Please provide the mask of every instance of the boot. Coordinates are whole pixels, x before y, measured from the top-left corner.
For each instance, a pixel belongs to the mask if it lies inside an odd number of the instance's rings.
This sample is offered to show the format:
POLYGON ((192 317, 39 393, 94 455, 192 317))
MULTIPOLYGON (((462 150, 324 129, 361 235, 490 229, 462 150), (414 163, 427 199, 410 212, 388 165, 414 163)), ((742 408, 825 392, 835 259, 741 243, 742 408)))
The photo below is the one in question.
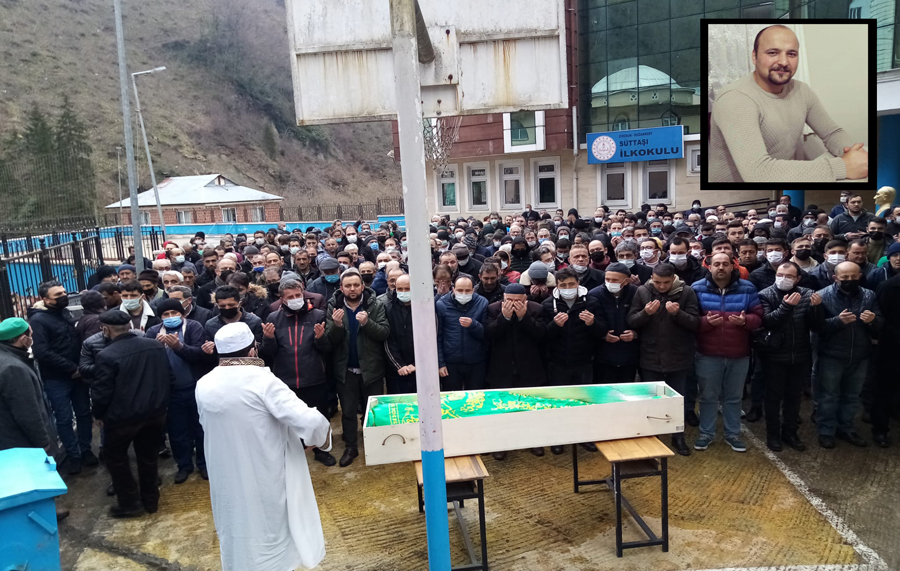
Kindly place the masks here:
POLYGON ((746 421, 753 423, 757 422, 762 419, 763 415, 763 411, 762 411, 761 407, 752 407, 750 411, 746 416, 746 421))
POLYGON ((340 460, 339 463, 341 467, 346 467, 350 465, 353 461, 359 454, 358 449, 354 447, 355 448, 346 448, 345 451, 340 460))
POLYGON ((802 441, 801 441, 796 433, 782 433, 782 442, 791 448, 797 451, 801 452, 806 450, 806 447, 802 441))
POLYGON ((688 456, 691 454, 689 448, 686 443, 683 432, 680 434, 672 434, 672 444, 678 454, 684 456, 688 456))

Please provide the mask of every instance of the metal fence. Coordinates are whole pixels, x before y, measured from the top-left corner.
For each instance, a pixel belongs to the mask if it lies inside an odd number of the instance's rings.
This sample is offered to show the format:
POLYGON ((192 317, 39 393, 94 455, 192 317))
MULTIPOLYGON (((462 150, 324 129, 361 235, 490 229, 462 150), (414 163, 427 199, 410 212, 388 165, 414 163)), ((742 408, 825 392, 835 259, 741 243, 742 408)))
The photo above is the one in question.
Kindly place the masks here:
POLYGON ((379 216, 404 214, 404 199, 399 198, 379 198, 373 203, 302 206, 283 205, 280 209, 280 221, 328 221, 337 219, 344 220, 376 220, 379 216))

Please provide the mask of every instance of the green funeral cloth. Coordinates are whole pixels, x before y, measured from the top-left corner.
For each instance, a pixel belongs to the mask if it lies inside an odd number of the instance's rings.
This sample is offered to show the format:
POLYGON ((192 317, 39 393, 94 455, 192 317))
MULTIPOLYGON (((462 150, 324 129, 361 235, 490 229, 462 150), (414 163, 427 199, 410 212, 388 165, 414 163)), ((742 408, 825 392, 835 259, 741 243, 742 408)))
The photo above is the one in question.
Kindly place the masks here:
MULTIPOLYGON (((441 394, 442 419, 449 419, 533 410, 539 410, 596 404, 663 398, 657 394, 653 384, 645 383, 585 386, 580 388, 584 395, 583 399, 552 398, 532 396, 509 391, 494 390, 490 391, 460 391, 441 394)), ((416 395, 377 396, 379 402, 369 409, 366 426, 385 426, 418 422, 419 418, 416 395)))

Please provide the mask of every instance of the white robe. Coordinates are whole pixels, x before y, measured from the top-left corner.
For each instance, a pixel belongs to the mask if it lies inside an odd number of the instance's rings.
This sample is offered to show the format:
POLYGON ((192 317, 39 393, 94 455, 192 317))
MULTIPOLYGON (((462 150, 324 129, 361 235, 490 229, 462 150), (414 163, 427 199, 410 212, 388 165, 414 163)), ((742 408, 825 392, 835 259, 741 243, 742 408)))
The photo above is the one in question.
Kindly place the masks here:
POLYGON ((298 567, 311 568, 319 564, 325 555, 324 537, 301 438, 307 446, 317 445, 328 451, 331 446, 330 422, 314 408, 309 408, 267 368, 249 365, 218 367, 197 382, 196 395, 200 421, 205 432, 204 443, 214 521, 220 544, 223 571, 289 571, 298 567))

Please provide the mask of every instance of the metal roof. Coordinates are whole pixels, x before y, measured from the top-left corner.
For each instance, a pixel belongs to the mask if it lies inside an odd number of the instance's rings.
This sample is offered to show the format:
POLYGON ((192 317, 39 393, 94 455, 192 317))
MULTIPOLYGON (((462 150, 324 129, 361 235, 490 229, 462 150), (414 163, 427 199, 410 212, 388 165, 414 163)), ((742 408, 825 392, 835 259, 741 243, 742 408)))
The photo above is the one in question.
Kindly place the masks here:
MULTIPOLYGON (((167 178, 158 184, 158 188, 161 206, 221 204, 278 201, 283 200, 283 197, 238 185, 218 174, 210 174, 196 176, 174 177, 167 178), (220 176, 224 184, 215 184, 220 176)), ((138 207, 152 207, 156 205, 155 197, 152 188, 138 194, 138 207)), ((110 204, 106 208, 130 207, 130 198, 110 204)))

